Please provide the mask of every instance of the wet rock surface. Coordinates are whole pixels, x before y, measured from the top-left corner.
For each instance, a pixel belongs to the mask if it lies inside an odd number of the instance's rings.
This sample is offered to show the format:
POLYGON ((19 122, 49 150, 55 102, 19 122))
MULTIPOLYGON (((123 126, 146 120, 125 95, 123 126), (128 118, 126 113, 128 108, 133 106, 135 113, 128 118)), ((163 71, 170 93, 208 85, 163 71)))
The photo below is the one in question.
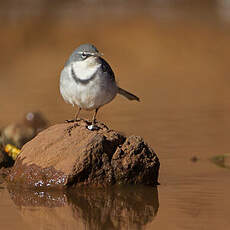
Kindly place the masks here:
POLYGON ((109 129, 103 124, 97 123, 99 130, 91 131, 87 129, 88 124, 87 121, 81 120, 76 125, 65 123, 52 126, 41 132, 33 139, 24 145, 7 179, 12 184, 16 184, 25 187, 38 187, 43 188, 47 187, 56 188, 64 188, 85 185, 105 186, 115 184, 137 184, 156 185, 158 179, 159 161, 154 151, 144 141, 141 137, 135 136, 126 137, 118 132, 109 129))

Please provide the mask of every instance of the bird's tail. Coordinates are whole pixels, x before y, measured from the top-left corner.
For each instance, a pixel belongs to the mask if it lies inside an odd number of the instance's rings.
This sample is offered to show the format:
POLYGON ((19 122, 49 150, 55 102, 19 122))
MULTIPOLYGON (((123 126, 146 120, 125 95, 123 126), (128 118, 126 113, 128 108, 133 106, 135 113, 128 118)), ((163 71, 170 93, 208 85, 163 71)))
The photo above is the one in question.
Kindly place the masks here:
POLYGON ((118 93, 130 100, 134 100, 139 101, 141 100, 136 96, 129 92, 119 87, 118 88, 118 93))

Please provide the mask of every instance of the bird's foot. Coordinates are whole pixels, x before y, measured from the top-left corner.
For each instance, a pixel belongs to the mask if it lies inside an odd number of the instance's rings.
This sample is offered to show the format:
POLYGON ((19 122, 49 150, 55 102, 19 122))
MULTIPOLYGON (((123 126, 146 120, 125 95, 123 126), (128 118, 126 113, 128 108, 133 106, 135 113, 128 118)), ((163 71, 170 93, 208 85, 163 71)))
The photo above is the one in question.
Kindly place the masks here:
POLYGON ((74 119, 70 120, 65 120, 65 123, 72 123, 77 121, 74 119))
POLYGON ((90 131, 99 130, 100 128, 94 124, 90 124, 92 125, 88 125, 87 127, 90 131))
POLYGON ((78 122, 82 120, 83 119, 79 118, 77 119, 65 120, 65 123, 73 123, 78 122))

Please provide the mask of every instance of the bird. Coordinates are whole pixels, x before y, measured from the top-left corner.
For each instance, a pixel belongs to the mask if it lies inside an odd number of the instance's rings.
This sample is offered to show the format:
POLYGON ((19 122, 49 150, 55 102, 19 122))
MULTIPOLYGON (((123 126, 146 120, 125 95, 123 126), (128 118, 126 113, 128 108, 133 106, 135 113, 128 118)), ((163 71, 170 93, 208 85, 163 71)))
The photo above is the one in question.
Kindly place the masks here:
POLYGON ((60 92, 65 102, 74 105, 78 105, 78 110, 73 120, 66 120, 66 122, 77 122, 81 110, 94 110, 94 113, 91 124, 87 129, 93 130, 97 128, 96 123, 96 116, 99 109, 106 104, 110 102, 119 94, 130 100, 140 101, 139 97, 119 87, 115 79, 114 73, 112 69, 106 60, 102 58, 103 54, 99 52, 97 48, 92 44, 82 44, 74 50, 65 64, 61 72, 60 77, 60 92))

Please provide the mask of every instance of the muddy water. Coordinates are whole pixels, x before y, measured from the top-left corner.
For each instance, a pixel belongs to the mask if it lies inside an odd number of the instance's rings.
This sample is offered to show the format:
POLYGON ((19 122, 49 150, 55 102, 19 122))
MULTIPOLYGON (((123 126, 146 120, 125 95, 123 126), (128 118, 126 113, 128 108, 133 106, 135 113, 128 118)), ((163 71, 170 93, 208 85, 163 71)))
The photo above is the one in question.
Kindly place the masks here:
MULTIPOLYGON (((74 48, 82 43, 89 42, 94 43, 112 66, 119 84, 141 97, 141 103, 130 102, 118 96, 113 102, 99 111, 98 119, 104 122, 110 127, 131 134, 141 135, 150 143, 158 154, 161 161, 160 180, 161 184, 157 189, 141 187, 114 188, 110 190, 101 190, 94 192, 85 190, 76 192, 62 193, 42 191, 20 191, 7 187, 3 181, 0 187, 0 217, 1 229, 149 229, 209 229, 230 228, 230 198, 229 170, 216 167, 209 160, 212 156, 229 152, 230 147, 229 140, 230 117, 229 66, 230 42, 229 5, 224 1, 210 1, 204 4, 169 4, 149 5, 140 9, 124 7, 76 8, 76 14, 71 7, 63 8, 57 7, 55 11, 20 11, 12 10, 10 14, 2 13, 0 44, 1 48, 0 63, 0 85, 1 111, 0 122, 2 126, 19 119, 28 111, 41 111, 54 124, 73 116, 75 109, 63 102, 58 90, 59 74, 65 61, 74 48), (194 156, 198 161, 191 161, 194 156)), ((88 118, 93 115, 83 111, 82 116, 88 118)))

